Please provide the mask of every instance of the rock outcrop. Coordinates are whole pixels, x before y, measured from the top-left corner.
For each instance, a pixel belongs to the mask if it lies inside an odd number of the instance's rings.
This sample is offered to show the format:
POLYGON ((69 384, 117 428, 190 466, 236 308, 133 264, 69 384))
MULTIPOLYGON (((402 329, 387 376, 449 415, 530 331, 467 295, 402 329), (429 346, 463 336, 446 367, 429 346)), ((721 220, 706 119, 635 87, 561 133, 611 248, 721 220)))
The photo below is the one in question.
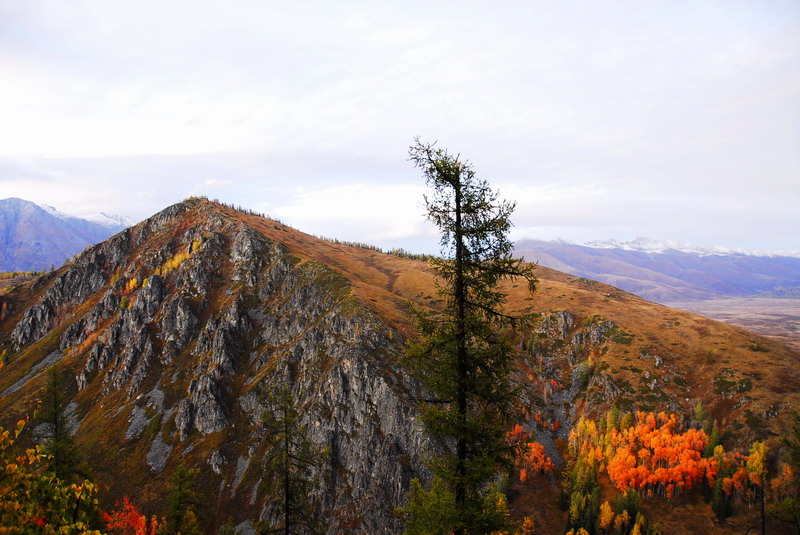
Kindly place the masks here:
POLYGON ((84 252, 43 290, 41 300, 24 313, 11 335, 15 350, 22 351, 58 331, 58 348, 76 367, 75 388, 86 401, 82 413, 98 409, 107 397, 121 393, 132 409, 127 423, 116 438, 120 442, 150 441, 139 461, 156 475, 182 461, 182 455, 204 457, 204 479, 219 479, 220 494, 209 499, 227 504, 237 521, 269 518, 275 505, 263 496, 251 501, 263 468, 258 459, 273 439, 262 431, 263 395, 281 386, 289 387, 313 442, 329 452, 324 471, 330 484, 320 488, 320 501, 333 513, 327 520, 332 534, 345 522, 367 533, 399 532, 401 527, 392 510, 402 503, 412 477, 427 475, 419 470, 426 444, 406 392, 412 389, 395 363, 403 347, 401 339, 388 334, 389 327, 358 303, 346 278, 317 261, 299 261, 281 244, 272 241, 203 200, 190 200, 167 210, 105 242, 84 252), (164 390, 157 404, 150 401, 156 381, 164 390), (218 449, 219 436, 237 437, 218 449), (228 459, 248 459, 244 468, 228 459))

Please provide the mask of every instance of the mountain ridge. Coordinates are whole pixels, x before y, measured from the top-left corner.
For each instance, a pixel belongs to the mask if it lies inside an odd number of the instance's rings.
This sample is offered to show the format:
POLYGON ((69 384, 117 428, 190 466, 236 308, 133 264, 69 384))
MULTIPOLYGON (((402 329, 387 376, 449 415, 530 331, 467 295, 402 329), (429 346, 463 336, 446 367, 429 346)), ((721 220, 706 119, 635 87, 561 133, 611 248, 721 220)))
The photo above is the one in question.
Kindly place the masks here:
MULTIPOLYGON (((403 524, 394 514, 413 476, 428 478, 422 459, 433 446, 422 434, 413 400, 419 393, 401 364, 405 340, 415 335, 407 314, 408 305, 439 308, 433 271, 424 262, 324 241, 271 220, 202 199, 188 199, 80 254, 70 263, 38 279, 0 293, 0 349, 10 350, 9 365, 0 368, 0 419, 4 426, 32 409, 44 379, 38 364, 58 360, 78 419, 76 440, 95 456, 98 472, 119 496, 124 492, 152 508, 164 507, 150 498, 164 493, 170 475, 181 461, 200 469, 200 488, 208 503, 209 527, 218 527, 230 514, 242 529, 274 514, 274 507, 259 490, 259 461, 270 439, 261 432, 259 388, 289 385, 311 431, 311 440, 330 449, 325 469, 334 481, 319 496, 332 511, 328 532, 351 532, 398 533, 403 524)), ((557 462, 571 425, 580 415, 599 416, 613 404, 625 410, 665 410, 688 415, 699 400, 726 426, 732 445, 777 433, 800 403, 800 353, 776 342, 718 322, 651 303, 603 283, 538 267, 539 289, 532 297, 513 279, 503 285, 512 309, 527 309, 536 314, 534 324, 519 333, 520 356, 515 377, 521 387, 522 424, 533 432, 557 462)), ((520 502, 511 510, 535 515, 520 502)))
POLYGON ((576 243, 565 240, 553 240, 553 242, 571 245, 582 245, 588 247, 602 249, 620 249, 643 252, 656 253, 677 252, 689 254, 697 254, 702 256, 715 255, 735 255, 765 257, 787 257, 800 258, 800 251, 754 251, 741 248, 735 249, 719 246, 706 246, 670 239, 653 239, 645 237, 638 237, 631 240, 621 241, 615 239, 601 240, 596 240, 580 243, 576 243))
POLYGON ((124 224, 107 222, 103 224, 67 215, 19 198, 0 199, 0 271, 29 271, 36 270, 45 271, 51 267, 60 266, 64 261, 79 253, 88 246, 93 245, 124 229, 124 224))
POLYGON ((563 271, 605 282, 648 299, 661 303, 728 296, 793 295, 800 287, 800 258, 781 256, 757 256, 738 253, 719 253, 710 254, 665 248, 662 242, 628 242, 628 247, 620 247, 618 242, 604 242, 603 246, 578 245, 565 242, 553 242, 538 240, 522 240, 515 244, 515 252, 531 261, 563 271))
POLYGON ((136 223, 129 217, 122 215, 108 214, 104 212, 100 212, 87 215, 81 217, 59 211, 53 205, 39 204, 38 206, 58 218, 67 220, 74 219, 89 221, 107 227, 113 228, 120 230, 136 223))

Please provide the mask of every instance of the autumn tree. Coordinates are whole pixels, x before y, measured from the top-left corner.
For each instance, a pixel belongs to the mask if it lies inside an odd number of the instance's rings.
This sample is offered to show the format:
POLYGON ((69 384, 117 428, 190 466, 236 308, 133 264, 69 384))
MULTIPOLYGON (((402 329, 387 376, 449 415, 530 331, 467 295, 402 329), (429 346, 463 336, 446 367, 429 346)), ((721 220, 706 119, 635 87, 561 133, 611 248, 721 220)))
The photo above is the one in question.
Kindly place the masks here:
POLYGON ((518 424, 507 434, 507 441, 513 446, 515 455, 519 462, 520 468, 519 479, 523 484, 527 480, 529 475, 535 475, 545 473, 552 474, 555 466, 551 459, 547 456, 541 443, 534 441, 532 436, 524 430, 522 426, 518 424))
POLYGON ((771 515, 780 520, 794 525, 796 531, 800 535, 800 476, 800 413, 795 412, 793 425, 790 433, 781 440, 786 449, 785 463, 783 464, 777 477, 771 483, 775 496, 775 503, 770 505, 768 510, 771 515))
POLYGON ((608 535, 613 525, 615 515, 611 506, 608 501, 604 501, 600 508, 597 523, 598 530, 602 530, 604 535, 608 535))
POLYGON ((746 465, 751 484, 755 487, 756 495, 760 508, 760 526, 762 535, 766 535, 766 517, 765 513, 766 497, 766 480, 767 468, 766 464, 767 446, 762 442, 756 442, 752 445, 746 465))
POLYGON ((268 409, 262 417, 263 426, 271 440, 271 447, 265 456, 264 467, 265 474, 263 485, 268 494, 277 500, 280 505, 280 515, 281 521, 278 525, 264 528, 265 533, 304 534, 325 533, 322 504, 314 496, 322 482, 319 473, 325 459, 326 450, 310 440, 307 426, 302 421, 301 412, 294 400, 291 392, 287 387, 283 387, 265 397, 268 409))
POLYGON ((509 378, 515 352, 505 329, 517 320, 504 310, 505 296, 497 287, 501 280, 520 277, 534 290, 533 267, 511 256, 513 244, 508 239, 514 203, 500 200, 486 181, 477 178, 472 166, 433 144, 425 144, 417 140, 410 150, 410 159, 421 171, 433 193, 425 198, 428 219, 439 227, 443 257, 430 261, 438 277, 438 291, 445 303, 443 310, 431 312, 415 311, 416 324, 421 337, 407 351, 410 368, 430 394, 421 407, 422 419, 430 436, 440 445, 441 453, 430 465, 435 475, 452 495, 453 523, 448 529, 457 534, 493 532, 503 527, 494 511, 487 510, 487 483, 496 475, 499 467, 508 467, 512 452, 504 437, 511 424, 513 390, 509 378))
POLYGON ((124 496, 122 504, 117 504, 117 508, 102 515, 105 522, 109 535, 157 535, 159 532, 159 524, 155 516, 148 521, 146 515, 140 513, 138 509, 130 500, 127 496, 124 496))
POLYGON ((594 456, 578 455, 577 458, 570 459, 567 469, 564 473, 563 490, 565 497, 569 500, 568 505, 567 528, 576 532, 582 529, 593 532, 597 523, 600 511, 600 489, 597 476, 597 466, 594 456))
POLYGON ((97 485, 87 480, 76 482, 65 482, 52 471, 52 459, 42 446, 23 449, 17 443, 28 422, 21 420, 13 431, 0 428, 0 533, 9 534, 45 533, 88 534, 98 535, 96 520, 98 516, 97 503, 97 485))

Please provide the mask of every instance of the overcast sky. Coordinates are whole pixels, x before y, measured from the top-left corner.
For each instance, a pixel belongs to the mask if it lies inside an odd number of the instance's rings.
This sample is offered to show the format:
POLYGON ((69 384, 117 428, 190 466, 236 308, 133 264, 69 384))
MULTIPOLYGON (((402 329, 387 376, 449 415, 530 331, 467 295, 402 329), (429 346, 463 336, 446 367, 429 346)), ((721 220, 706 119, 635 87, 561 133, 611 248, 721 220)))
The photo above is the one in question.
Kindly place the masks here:
POLYGON ((469 159, 478 173, 518 203, 513 237, 563 238, 575 241, 643 236, 754 250, 800 250, 800 4, 797 0, 647 1, 363 1, 82 1, 0 0, 0 198, 17 196, 79 215, 102 211, 142 219, 187 196, 201 194, 267 213, 306 232, 416 250, 435 249, 435 231, 423 218, 424 182, 407 158, 415 135, 469 159))

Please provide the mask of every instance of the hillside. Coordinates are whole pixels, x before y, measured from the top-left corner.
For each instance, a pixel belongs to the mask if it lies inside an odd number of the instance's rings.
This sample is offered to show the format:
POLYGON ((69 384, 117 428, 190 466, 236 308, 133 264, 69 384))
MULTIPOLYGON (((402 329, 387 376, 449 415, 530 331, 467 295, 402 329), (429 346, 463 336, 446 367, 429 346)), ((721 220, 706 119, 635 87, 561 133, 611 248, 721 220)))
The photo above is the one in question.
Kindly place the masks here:
POLYGON ((765 256, 728 251, 706 250, 674 243, 648 242, 640 238, 632 242, 619 243, 615 242, 596 244, 592 246, 536 240, 522 240, 516 244, 516 253, 530 261, 565 272, 607 283, 659 303, 712 299, 727 296, 741 297, 752 296, 796 297, 800 284, 800 258, 785 256, 765 256))
POLYGON ((46 271, 52 266, 60 266, 65 261, 89 246, 106 239, 126 227, 121 221, 111 220, 107 216, 97 222, 61 214, 53 209, 47 210, 31 202, 16 198, 0 199, 0 271, 24 271, 37 270, 46 271))
MULTIPOLYGON (((78 445, 91 453, 97 479, 110 486, 111 498, 127 494, 152 511, 163 511, 163 496, 170 476, 181 462, 200 468, 207 527, 216 528, 229 516, 243 529, 277 512, 260 488, 263 455, 271 443, 260 423, 265 393, 289 385, 314 442, 328 448, 320 499, 330 509, 329 532, 396 533, 403 528, 393 509, 402 503, 412 477, 428 478, 422 460, 430 446, 419 426, 413 397, 418 393, 399 361, 407 338, 414 334, 406 315, 409 301, 421 306, 439 307, 432 273, 423 262, 320 240, 272 220, 200 199, 189 199, 83 252, 72 262, 43 277, 0 292, 0 350, 9 349, 9 363, 0 369, 0 421, 5 427, 33 409, 41 391, 47 366, 58 362, 72 403, 78 445)), ((560 466, 571 425, 582 415, 598 416, 612 407, 690 414, 701 401, 725 431, 726 447, 739 447, 784 432, 792 410, 800 409, 800 353, 774 341, 728 325, 649 302, 605 284, 538 267, 539 290, 531 297, 524 286, 508 282, 509 308, 535 311, 538 320, 518 335, 521 349, 517 377, 524 390, 519 419, 560 466)), ((511 505, 515 515, 532 514, 542 533, 562 533, 564 514, 557 509, 558 492, 542 482, 515 486, 511 505)), ((698 512, 708 533, 732 533, 732 528, 715 528, 705 510, 698 512)), ((665 511, 648 513, 655 519, 684 514, 665 511)), ((688 515, 681 533, 692 533, 688 515)))

